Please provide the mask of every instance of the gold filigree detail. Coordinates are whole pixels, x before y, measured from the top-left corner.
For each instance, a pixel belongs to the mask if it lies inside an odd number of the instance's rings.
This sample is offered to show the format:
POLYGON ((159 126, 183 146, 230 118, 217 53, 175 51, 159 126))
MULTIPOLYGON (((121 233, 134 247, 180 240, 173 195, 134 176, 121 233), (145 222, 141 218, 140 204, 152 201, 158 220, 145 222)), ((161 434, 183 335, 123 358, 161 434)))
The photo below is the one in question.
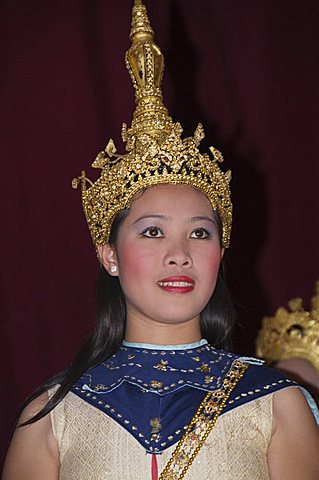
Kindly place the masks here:
POLYGON ((233 364, 231 370, 226 375, 221 389, 214 392, 209 392, 201 403, 198 409, 190 423, 185 433, 178 444, 161 474, 158 480, 179 480, 183 479, 188 469, 193 462, 196 456, 202 447, 218 418, 224 408, 231 393, 240 379, 241 379, 248 367, 248 365, 236 359, 233 364))
POLYGON ((204 408, 205 412, 210 415, 217 411, 218 407, 218 403, 216 401, 212 400, 208 400, 205 405, 204 408))
POLYGON ((102 170, 99 179, 94 183, 87 178, 84 171, 71 182, 75 189, 81 183, 83 209, 95 247, 108 243, 112 223, 116 215, 122 210, 129 207, 136 194, 145 188, 160 184, 178 184, 189 185, 201 190, 208 198, 214 210, 218 212, 222 225, 222 242, 225 247, 229 246, 232 218, 232 207, 229 188, 230 172, 224 174, 218 166, 223 159, 222 154, 213 147, 209 148, 213 158, 206 154, 201 154, 198 147, 204 136, 203 126, 199 124, 192 137, 181 139, 182 129, 181 124, 173 122, 163 102, 161 87, 164 65, 164 59, 161 51, 154 41, 154 34, 147 15, 146 9, 141 0, 136 0, 132 14, 132 25, 130 37, 132 44, 126 55, 126 65, 130 74, 135 90, 136 105, 131 126, 123 125, 122 137, 126 145, 126 154, 117 154, 115 144, 111 138, 104 150, 99 152, 92 166, 102 170))
POLYGON ((282 307, 277 310, 274 317, 265 317, 262 322, 262 328, 259 332, 256 343, 256 350, 257 356, 263 358, 270 363, 295 358, 300 358, 308 361, 314 366, 319 374, 319 280, 315 285, 315 294, 312 298, 310 311, 304 310, 303 303, 301 298, 295 298, 288 302, 288 309, 282 307))

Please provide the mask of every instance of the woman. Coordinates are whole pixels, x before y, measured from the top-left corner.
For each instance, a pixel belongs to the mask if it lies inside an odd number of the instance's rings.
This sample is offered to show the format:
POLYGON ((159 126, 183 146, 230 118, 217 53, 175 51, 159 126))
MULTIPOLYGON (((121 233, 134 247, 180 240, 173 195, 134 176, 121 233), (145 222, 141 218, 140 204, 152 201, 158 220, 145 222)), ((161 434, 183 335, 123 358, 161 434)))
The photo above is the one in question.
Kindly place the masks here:
POLYGON ((318 449, 319 435, 315 421, 303 393, 279 372, 262 367, 257 361, 236 356, 221 349, 227 347, 233 318, 231 304, 220 273, 223 254, 229 243, 232 214, 229 187, 230 175, 222 173, 218 165, 222 155, 212 147, 213 159, 201 154, 197 147, 204 134, 200 125, 192 137, 182 140, 180 124, 173 124, 163 103, 160 88, 163 66, 162 54, 153 41, 153 34, 143 4, 136 0, 133 12, 131 36, 132 46, 125 57, 135 87, 137 104, 131 128, 122 128, 127 154, 118 156, 111 140, 92 165, 103 170, 95 184, 87 179, 84 171, 74 184, 81 182, 83 207, 102 268, 97 290, 97 327, 78 355, 70 369, 55 377, 37 391, 24 409, 10 447, 4 473, 4 480, 139 479, 217 478, 222 479, 317 479, 319 475, 318 449))

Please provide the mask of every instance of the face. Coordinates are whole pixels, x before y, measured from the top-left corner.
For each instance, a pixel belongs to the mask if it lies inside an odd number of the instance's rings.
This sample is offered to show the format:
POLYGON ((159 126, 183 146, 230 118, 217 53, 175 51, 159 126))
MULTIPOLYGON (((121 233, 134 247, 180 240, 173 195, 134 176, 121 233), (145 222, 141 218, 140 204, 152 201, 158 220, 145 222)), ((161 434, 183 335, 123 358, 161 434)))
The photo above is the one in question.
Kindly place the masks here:
POLYGON ((203 193, 189 186, 177 185, 159 185, 147 189, 133 201, 129 213, 120 228, 115 248, 105 245, 102 257, 108 270, 113 263, 117 265, 117 272, 112 274, 118 275, 126 301, 127 311, 127 323, 132 318, 164 324, 178 324, 194 320, 199 321, 199 315, 208 302, 214 290, 223 251, 221 247, 214 213, 208 200, 203 193))

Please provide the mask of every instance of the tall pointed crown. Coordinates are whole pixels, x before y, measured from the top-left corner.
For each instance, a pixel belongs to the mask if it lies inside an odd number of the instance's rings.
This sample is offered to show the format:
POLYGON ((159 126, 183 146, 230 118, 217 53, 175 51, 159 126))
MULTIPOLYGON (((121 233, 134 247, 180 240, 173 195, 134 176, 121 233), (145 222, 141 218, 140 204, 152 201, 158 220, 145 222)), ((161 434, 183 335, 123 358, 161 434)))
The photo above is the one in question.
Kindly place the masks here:
POLYGON ((135 195, 144 188, 160 184, 181 184, 190 185, 201 190, 208 198, 214 210, 218 212, 222 225, 222 245, 228 248, 229 244, 232 219, 232 207, 229 188, 230 172, 223 173, 217 164, 223 160, 221 153, 213 147, 209 147, 213 158, 206 153, 201 154, 197 146, 204 137, 203 126, 199 124, 192 137, 181 139, 182 129, 180 123, 173 123, 163 102, 161 87, 164 67, 164 59, 161 51, 154 41, 154 34, 148 18, 146 9, 141 0, 135 0, 132 15, 132 23, 130 37, 132 44, 126 55, 126 65, 130 74, 135 90, 136 106, 130 128, 123 124, 121 137, 126 144, 126 154, 117 154, 114 143, 111 138, 104 150, 97 155, 92 167, 101 169, 101 175, 95 183, 88 179, 84 171, 71 183, 75 189, 81 183, 82 193, 82 203, 93 241, 96 247, 108 242, 113 220, 120 211, 129 207, 135 195))
POLYGON ((304 310, 303 303, 301 298, 294 298, 288 304, 289 309, 282 307, 277 310, 275 316, 271 317, 264 317, 262 324, 262 328, 257 336, 256 349, 257 356, 265 359, 270 363, 295 358, 300 358, 308 361, 314 366, 319 374, 319 281, 317 281, 315 287, 315 294, 312 298, 310 311, 304 310))

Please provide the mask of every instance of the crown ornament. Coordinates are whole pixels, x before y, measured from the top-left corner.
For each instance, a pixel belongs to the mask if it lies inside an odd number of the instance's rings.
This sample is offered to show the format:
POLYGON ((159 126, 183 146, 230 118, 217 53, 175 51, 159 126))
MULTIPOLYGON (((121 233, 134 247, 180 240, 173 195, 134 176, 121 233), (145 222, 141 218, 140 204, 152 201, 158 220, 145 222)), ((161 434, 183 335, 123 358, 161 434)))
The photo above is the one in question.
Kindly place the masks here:
POLYGON ((83 208, 95 248, 108 242, 113 220, 120 211, 129 207, 136 194, 145 188, 160 184, 180 184, 189 185, 201 190, 208 198, 214 210, 218 212, 222 225, 222 242, 225 247, 229 246, 232 218, 232 208, 229 184, 231 177, 231 172, 222 173, 218 164, 223 161, 222 153, 210 146, 211 157, 206 153, 202 154, 197 148, 204 137, 203 127, 199 123, 192 137, 182 138, 182 126, 173 122, 164 104, 161 88, 164 66, 164 59, 161 51, 154 41, 154 34, 148 18, 146 9, 141 0, 134 0, 130 38, 132 45, 126 53, 125 60, 135 91, 136 106, 130 128, 124 123, 122 129, 122 139, 125 144, 126 153, 118 155, 114 142, 110 139, 105 149, 98 154, 91 167, 101 169, 100 177, 94 182, 87 178, 85 171, 71 182, 74 189, 81 185, 83 208))
POLYGON ((262 327, 258 335, 256 343, 256 353, 258 357, 264 358, 267 362, 272 363, 281 360, 294 359, 298 358, 306 360, 314 366, 319 374, 319 280, 315 285, 315 294, 312 298, 310 311, 304 310, 302 298, 295 298, 288 302, 288 309, 282 307, 277 310, 274 317, 265 317, 262 322, 262 327))

